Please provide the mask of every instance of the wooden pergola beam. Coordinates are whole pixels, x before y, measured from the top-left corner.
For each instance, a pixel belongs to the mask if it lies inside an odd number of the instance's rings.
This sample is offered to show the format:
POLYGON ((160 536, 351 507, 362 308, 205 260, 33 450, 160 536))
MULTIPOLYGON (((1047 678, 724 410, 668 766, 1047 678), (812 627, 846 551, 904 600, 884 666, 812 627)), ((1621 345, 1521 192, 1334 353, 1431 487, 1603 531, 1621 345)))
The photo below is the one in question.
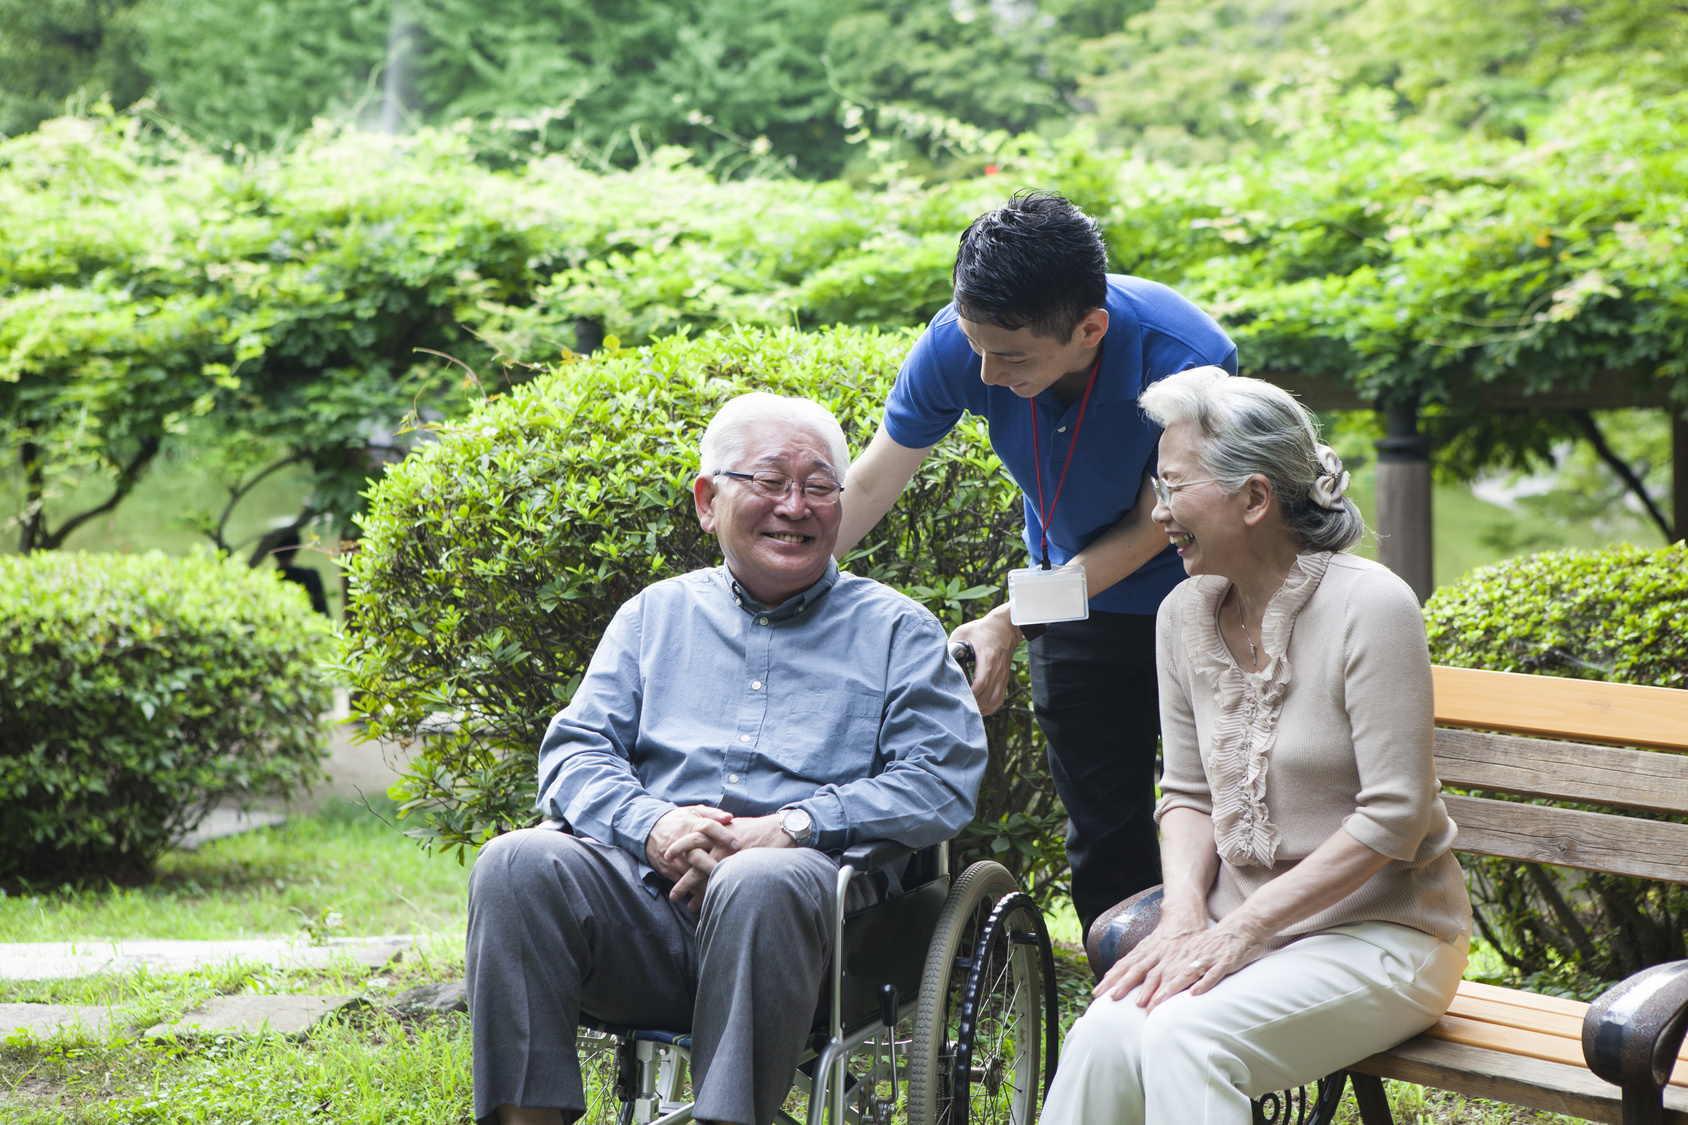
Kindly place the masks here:
MULTIPOLYGON (((1490 386, 1482 390, 1477 402, 1485 408, 1499 410, 1592 410, 1642 408, 1667 408, 1672 405, 1668 390, 1655 382, 1649 383, 1637 372, 1620 370, 1599 372, 1586 389, 1553 388, 1537 393, 1525 393, 1514 388, 1490 386)), ((1315 410, 1367 410, 1376 408, 1376 404, 1360 395, 1339 376, 1293 371, 1268 371, 1257 376, 1291 391, 1308 407, 1315 410)))
MULTIPOLYGON (((1413 438, 1416 433, 1416 406, 1398 404, 1387 411, 1389 436, 1379 443, 1376 515, 1380 559, 1410 584, 1423 602, 1432 591, 1431 565, 1432 549, 1431 487, 1428 443, 1413 438)), ((1672 422, 1673 527, 1679 540, 1688 535, 1688 414, 1673 404, 1665 387, 1641 371, 1607 369, 1596 374, 1585 388, 1551 387, 1531 394, 1511 387, 1482 387, 1476 401, 1482 408, 1500 411, 1561 411, 1643 408, 1669 410, 1672 422)), ((1299 371, 1267 371, 1258 375, 1296 394, 1303 404, 1314 410, 1379 410, 1380 404, 1363 398, 1339 376, 1299 371)))

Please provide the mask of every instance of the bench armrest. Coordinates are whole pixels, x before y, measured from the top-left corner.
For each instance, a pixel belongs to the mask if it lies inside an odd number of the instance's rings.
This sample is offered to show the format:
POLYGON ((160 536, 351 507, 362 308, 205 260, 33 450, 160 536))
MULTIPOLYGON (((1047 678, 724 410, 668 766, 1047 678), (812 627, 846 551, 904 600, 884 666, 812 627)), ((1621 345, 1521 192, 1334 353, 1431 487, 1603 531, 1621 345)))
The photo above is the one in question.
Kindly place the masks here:
POLYGON ((1676 961, 1650 967, 1622 981, 1596 999, 1585 1015, 1582 1037, 1585 1058, 1591 1071, 1623 1089, 1624 1122, 1662 1121, 1662 1092, 1669 1079, 1688 1024, 1688 961, 1676 961))
POLYGON ((1100 915, 1092 924, 1086 937, 1085 947, 1088 961, 1094 976, 1099 980, 1116 961, 1128 953, 1154 930, 1160 919, 1163 887, 1156 885, 1129 897, 1100 915))
POLYGON ((840 858, 840 865, 849 865, 859 874, 875 871, 919 850, 891 840, 882 839, 862 842, 845 849, 840 858))

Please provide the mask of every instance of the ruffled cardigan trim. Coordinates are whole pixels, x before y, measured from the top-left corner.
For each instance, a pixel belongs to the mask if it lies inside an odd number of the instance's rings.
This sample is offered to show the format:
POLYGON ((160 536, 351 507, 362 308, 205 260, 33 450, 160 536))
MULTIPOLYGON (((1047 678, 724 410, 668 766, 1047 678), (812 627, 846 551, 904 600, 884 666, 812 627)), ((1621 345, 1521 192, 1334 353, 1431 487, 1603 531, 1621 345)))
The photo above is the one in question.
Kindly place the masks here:
POLYGON ((1218 610, 1232 583, 1221 576, 1207 575, 1194 577, 1190 610, 1185 616, 1187 647, 1195 674, 1210 685, 1220 713, 1203 762, 1212 797, 1212 817, 1219 855, 1234 866, 1273 866, 1281 836, 1269 818, 1266 800, 1268 765, 1291 672, 1286 655, 1295 620, 1319 585, 1330 561, 1331 551, 1299 555, 1278 591, 1271 597, 1263 618, 1260 645, 1267 662, 1259 672, 1247 672, 1237 664, 1218 629, 1218 610))

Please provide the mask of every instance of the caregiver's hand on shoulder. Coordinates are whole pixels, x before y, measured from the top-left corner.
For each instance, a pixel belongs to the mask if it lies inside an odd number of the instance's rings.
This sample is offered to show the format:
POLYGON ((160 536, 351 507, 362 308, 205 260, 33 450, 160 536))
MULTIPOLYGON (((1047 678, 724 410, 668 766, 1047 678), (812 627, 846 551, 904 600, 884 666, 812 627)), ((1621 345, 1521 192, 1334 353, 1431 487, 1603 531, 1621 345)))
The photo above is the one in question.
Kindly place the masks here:
POLYGON ((1164 915, 1161 924, 1129 954, 1114 964, 1093 991, 1093 996, 1121 1000, 1133 987, 1139 988, 1135 1003, 1150 1010, 1186 988, 1198 995, 1209 990, 1227 976, 1255 960, 1264 952, 1269 935, 1255 932, 1230 920, 1209 928, 1204 911, 1164 915))

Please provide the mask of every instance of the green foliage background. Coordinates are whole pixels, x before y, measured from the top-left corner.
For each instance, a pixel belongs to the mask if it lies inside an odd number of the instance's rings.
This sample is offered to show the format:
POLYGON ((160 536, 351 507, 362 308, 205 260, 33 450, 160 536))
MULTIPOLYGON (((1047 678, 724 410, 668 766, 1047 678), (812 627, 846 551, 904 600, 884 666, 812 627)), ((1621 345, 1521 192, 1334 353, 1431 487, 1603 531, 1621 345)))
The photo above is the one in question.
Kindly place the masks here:
MULTIPOLYGON (((356 689, 369 736, 420 743, 404 780, 404 811, 422 822, 412 834, 450 847, 475 846, 503 830, 535 823, 536 750, 551 716, 568 702, 608 620, 622 603, 653 581, 721 561, 717 549, 697 525, 691 490, 702 427, 723 401, 753 388, 812 397, 832 408, 858 452, 878 427, 878 407, 914 335, 840 329, 813 333, 736 329, 565 363, 459 423, 436 426, 437 440, 394 469, 374 491, 359 551, 352 563, 354 628, 348 631, 342 670, 356 689)), ((899 505, 843 565, 909 593, 952 627, 996 604, 1003 572, 1023 559, 1019 494, 991 452, 981 422, 969 420, 922 466, 899 505)), ((1004 860, 1046 894, 1065 865, 1058 831, 1063 819, 1045 772, 1022 675, 1003 710, 987 721, 992 758, 968 847, 1004 860)))
MULTIPOLYGON (((57 500, 91 472, 105 476, 117 504, 169 442, 191 442, 226 461, 236 494, 281 460, 310 466, 313 506, 349 532, 364 481, 409 450, 412 424, 451 417, 569 349, 583 320, 624 344, 727 325, 919 325, 944 303, 956 231, 1019 186, 1059 188, 1103 219, 1114 267, 1174 285, 1214 312, 1238 341, 1250 374, 1321 374, 1373 401, 1424 400, 1443 471, 1464 480, 1486 467, 1540 467, 1582 432, 1571 414, 1485 410, 1484 392, 1603 387, 1688 401, 1687 95, 1645 102, 1618 91, 1577 96, 1540 121, 1531 140, 1441 135, 1369 95, 1312 87, 1280 98, 1282 147, 1195 170, 1108 154, 1083 140, 976 135, 969 143, 994 161, 995 175, 924 184, 887 166, 877 187, 754 178, 723 183, 677 148, 656 150, 632 169, 599 174, 558 155, 533 157, 499 170, 477 163, 470 133, 426 130, 400 139, 323 127, 284 153, 230 161, 132 115, 69 118, 0 144, 0 433, 21 456, 24 542, 57 546, 77 517, 57 500)), ((215 511, 199 520, 220 541, 215 511)))
POLYGON ((0 556, 0 881, 125 880, 147 875, 158 853, 196 823, 214 800, 291 794, 319 779, 325 736, 318 717, 332 702, 319 667, 329 630, 296 586, 280 583, 274 575, 204 558, 46 553, 30 557, 0 556))

